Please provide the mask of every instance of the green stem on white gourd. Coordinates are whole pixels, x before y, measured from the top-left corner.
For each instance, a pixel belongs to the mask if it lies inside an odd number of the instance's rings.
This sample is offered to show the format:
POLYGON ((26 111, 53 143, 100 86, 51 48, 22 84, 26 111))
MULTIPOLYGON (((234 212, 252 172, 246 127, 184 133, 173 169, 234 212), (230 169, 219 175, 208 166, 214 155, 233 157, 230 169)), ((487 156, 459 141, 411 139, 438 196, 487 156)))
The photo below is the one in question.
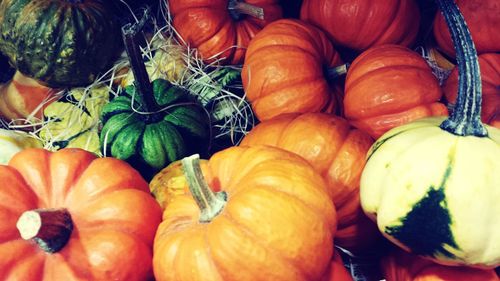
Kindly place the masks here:
POLYGON ((16 224, 16 226, 22 238, 26 240, 32 240, 43 250, 48 253, 54 253, 60 251, 68 242, 73 230, 73 223, 69 212, 65 209, 37 209, 24 212, 19 218, 16 224))
POLYGON ((256 6, 253 4, 246 3, 240 0, 230 0, 228 4, 228 10, 231 16, 234 20, 239 20, 244 15, 249 15, 256 18, 263 20, 264 20, 264 12, 263 8, 256 6))
MULTIPOLYGON (((122 34, 125 47, 134 77, 134 84, 137 92, 141 97, 144 110, 149 113, 157 112, 160 108, 154 96, 153 88, 143 60, 142 55, 138 41, 138 37, 141 33, 141 31, 149 17, 149 10, 146 10, 143 16, 139 22, 132 24, 127 24, 122 27, 122 34)), ((154 119, 154 115, 149 114, 145 116, 147 121, 151 121, 148 119, 154 119)))
POLYGON ((200 222, 205 223, 209 222, 221 212, 227 203, 227 195, 224 191, 218 192, 213 192, 206 182, 202 173, 198 154, 191 155, 193 156, 186 157, 181 160, 182 168, 188 184, 191 193, 193 197, 200 209, 200 222))
POLYGON ((471 136, 484 137, 488 135, 487 131, 481 122, 480 116, 481 112, 481 96, 482 88, 480 76, 479 64, 476 50, 469 30, 461 13, 453 0, 436 0, 448 26, 455 48, 458 66, 459 78, 458 96, 452 114, 439 127, 453 134, 461 136, 471 136))

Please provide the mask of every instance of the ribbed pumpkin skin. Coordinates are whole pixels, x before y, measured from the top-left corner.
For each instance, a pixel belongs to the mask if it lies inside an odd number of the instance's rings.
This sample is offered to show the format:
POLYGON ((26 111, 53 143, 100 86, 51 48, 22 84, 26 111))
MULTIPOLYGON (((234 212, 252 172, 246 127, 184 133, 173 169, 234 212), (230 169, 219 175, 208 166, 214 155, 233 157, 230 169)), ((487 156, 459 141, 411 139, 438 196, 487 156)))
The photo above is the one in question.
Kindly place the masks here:
MULTIPOLYGON (((482 88, 482 109, 481 118, 483 122, 495 127, 500 128, 500 54, 488 53, 490 54, 485 54, 479 55, 479 61, 481 74, 482 88)), ((443 86, 444 95, 445 95, 448 102, 453 104, 455 103, 458 91, 458 68, 455 67, 443 86)))
POLYGON ((383 45, 371 48, 363 53, 354 60, 347 74, 345 87, 344 106, 344 112, 347 119, 356 127, 363 130, 376 139, 393 127, 399 126, 423 117, 447 115, 448 113, 445 105, 439 102, 442 96, 442 91, 435 76, 426 61, 418 54, 404 47, 393 45, 383 45))
POLYGON ((500 280, 494 270, 486 270, 468 267, 453 267, 436 264, 430 261, 403 251, 395 249, 381 259, 381 269, 387 281, 496 281, 500 280))
POLYGON ((273 147, 232 147, 215 154, 209 159, 208 165, 210 173, 204 175, 211 189, 226 191, 228 198, 225 207, 210 223, 199 223, 200 210, 190 195, 182 195, 173 200, 164 211, 163 218, 155 238, 153 263, 156 281, 175 280, 199 280, 210 281, 219 280, 258 281, 262 280, 287 281, 318 281, 326 271, 333 253, 333 230, 336 223, 334 207, 325 190, 324 182, 311 166, 295 154, 274 148, 273 147))
MULTIPOLYGON (((500 42, 499 38, 500 22, 500 2, 497 0, 455 0, 461 11, 469 28, 478 54, 500 52, 500 42)), ((441 50, 451 57, 455 57, 455 51, 452 43, 450 34, 443 17, 439 11, 436 14, 433 28, 434 36, 441 50)))
POLYGON ((300 19, 314 24, 320 27, 328 33, 336 44, 357 50, 365 50, 373 46, 385 44, 396 44, 405 46, 409 46, 413 44, 416 38, 418 31, 420 19, 419 7, 414 0, 304 0, 301 9, 300 19))
POLYGON ((496 267, 500 262, 500 223, 498 198, 500 198, 500 166, 497 161, 500 157, 500 130, 487 126, 489 137, 456 136, 438 127, 445 118, 435 117, 421 119, 389 131, 374 144, 368 155, 368 159, 361 177, 361 203, 364 210, 378 225, 379 230, 395 244, 416 254, 429 257, 442 264, 467 265, 486 267, 496 267))
POLYGON ((338 107, 329 104, 336 100, 333 88, 327 81, 324 74, 325 68, 338 66, 343 62, 324 32, 313 26, 299 20, 283 19, 272 23, 262 30, 251 42, 248 49, 242 71, 242 80, 245 91, 255 113, 259 120, 263 121, 284 113, 301 113, 322 111, 327 107, 338 107))
POLYGON ((119 29, 106 5, 106 1, 96 0, 75 1, 27 0, 3 0, 0 4, 0 50, 10 58, 11 62, 21 73, 39 80, 52 88, 79 86, 91 83, 101 71, 106 68, 119 49, 120 36, 119 29))
POLYGON ((150 195, 147 184, 141 176, 125 162, 110 158, 98 158, 93 154, 80 149, 64 149, 54 153, 41 149, 27 149, 15 155, 11 160, 8 166, 0 165, 0 198, 2 202, 0 213, 2 220, 0 227, 0 279, 6 281, 32 281, 49 280, 86 281, 90 280, 103 281, 113 280, 128 281, 144 281, 152 276, 152 246, 156 229, 161 220, 161 209, 150 195), (39 208, 67 208, 75 226, 67 244, 58 252, 51 254, 46 253, 32 241, 24 241, 16 228, 16 221, 23 212, 39 208))
POLYGON ((222 61, 227 64, 242 64, 245 56, 245 51, 251 39, 266 25, 282 17, 282 11, 278 0, 248 0, 243 2, 264 8, 264 20, 245 15, 242 19, 238 20, 233 19, 228 10, 229 0, 168 0, 169 10, 173 19, 173 24, 183 41, 193 48, 197 48, 202 58, 208 62, 213 62, 215 59, 226 58, 222 61))
POLYGON ((134 110, 144 110, 138 101, 140 97, 133 86, 127 87, 123 94, 115 98, 102 109, 102 116, 103 128, 100 135, 101 144, 106 155, 125 160, 138 169, 148 178, 158 171, 174 161, 195 152, 202 153, 207 149, 209 132, 207 116, 201 107, 194 102, 185 91, 162 79, 153 80, 153 89, 156 101, 162 108, 171 107, 155 115, 156 121, 147 121, 144 115, 136 114, 134 110), (134 109, 131 108, 133 94, 135 95, 134 109))
POLYGON ((366 250, 379 238, 378 232, 375 226, 364 214, 360 206, 359 189, 359 181, 365 162, 366 155, 373 141, 367 134, 350 126, 346 120, 329 114, 321 113, 306 113, 304 114, 287 114, 260 123, 249 132, 242 141, 240 145, 268 145, 280 148, 297 154, 306 159, 325 180, 329 194, 336 208, 338 225, 334 243, 355 252, 366 250))

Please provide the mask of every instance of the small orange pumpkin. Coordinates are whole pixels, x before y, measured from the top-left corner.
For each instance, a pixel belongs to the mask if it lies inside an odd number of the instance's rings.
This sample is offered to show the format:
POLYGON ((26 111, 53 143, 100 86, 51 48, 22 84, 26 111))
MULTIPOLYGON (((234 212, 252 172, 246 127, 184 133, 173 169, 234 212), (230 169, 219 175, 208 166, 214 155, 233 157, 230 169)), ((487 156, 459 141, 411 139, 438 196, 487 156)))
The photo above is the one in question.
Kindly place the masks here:
POLYGON ((329 265, 333 252, 333 238, 336 221, 335 216, 335 209, 326 192, 323 180, 305 160, 295 154, 273 147, 232 147, 214 154, 208 161, 209 174, 203 174, 195 156, 183 159, 183 168, 189 183, 191 194, 177 196, 167 207, 155 238, 153 263, 156 281, 176 280, 273 280, 291 281, 320 280, 329 265))
POLYGON ((278 0, 247 0, 243 1, 237 0, 168 0, 169 12, 173 19, 173 25, 184 43, 192 47, 197 48, 202 58, 207 62, 212 62, 216 60, 222 59, 224 63, 233 64, 241 64, 245 56, 245 52, 251 39, 267 24, 282 17, 282 11, 278 0), (245 14, 260 8, 263 10, 263 20, 254 16, 245 14))
POLYGON ((32 149, 22 150, 11 159, 8 166, 0 165, 0 231, 0 280, 12 281, 65 280, 83 281, 88 280, 108 280, 143 281, 152 276, 152 249, 155 232, 161 218, 161 209, 149 193, 147 184, 141 176, 125 162, 111 158, 98 158, 93 154, 80 149, 63 149, 54 153, 41 149, 32 149))
POLYGON ((405 47, 394 45, 384 45, 371 48, 363 53, 354 60, 347 74, 345 87, 344 106, 344 112, 347 119, 356 127, 363 130, 376 139, 390 129, 423 117, 447 115, 448 111, 445 105, 439 102, 442 96, 442 91, 437 80, 427 62, 418 54, 405 47))
POLYGON ((475 268, 460 266, 446 266, 437 264, 415 255, 410 254, 402 250, 393 248, 390 252, 381 259, 381 267, 383 274, 387 281, 498 281, 500 280, 493 269, 486 270, 475 268))
POLYGON ((335 237, 335 243, 353 252, 365 250, 373 245, 380 237, 376 225, 367 218, 361 209, 359 193, 360 176, 364 166, 366 155, 373 142, 367 134, 350 126, 347 121, 342 118, 327 113, 307 113, 303 114, 287 114, 260 123, 249 132, 240 144, 249 146, 258 145, 267 145, 280 148, 297 154, 306 159, 325 180, 327 184, 327 190, 335 205, 337 213, 338 228, 335 237))
POLYGON ((264 28, 250 43, 242 70, 242 81, 247 96, 258 119, 262 121, 284 113, 297 113, 316 112, 329 110, 334 111, 337 106, 334 87, 328 78, 328 69, 342 64, 341 58, 323 31, 307 23, 298 20, 284 19, 272 23, 264 28))
POLYGON ((340 255, 336 249, 334 252, 333 258, 327 270, 327 271, 321 280, 322 281, 353 281, 352 277, 345 267, 343 263, 343 261, 340 255))
MULTIPOLYGON (((482 90, 482 108, 481 117, 482 121, 495 127, 500 128, 500 54, 490 53, 484 54, 478 56, 481 74, 482 90)), ((449 103, 454 104, 456 100, 458 91, 458 68, 455 67, 443 86, 444 95, 445 95, 449 103)))

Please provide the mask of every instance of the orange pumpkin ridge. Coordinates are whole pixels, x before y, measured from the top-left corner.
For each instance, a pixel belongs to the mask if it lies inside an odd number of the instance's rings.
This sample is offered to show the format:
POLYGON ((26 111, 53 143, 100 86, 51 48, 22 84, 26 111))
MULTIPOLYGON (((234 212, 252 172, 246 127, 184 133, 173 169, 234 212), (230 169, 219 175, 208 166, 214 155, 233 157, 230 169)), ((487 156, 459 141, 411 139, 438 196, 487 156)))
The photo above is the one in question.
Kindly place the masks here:
POLYGON ((216 61, 221 61, 226 64, 241 64, 245 56, 245 52, 251 39, 267 24, 282 17, 282 11, 277 0, 249 0, 244 2, 232 0, 169 0, 168 3, 170 13, 173 19, 173 25, 181 38, 181 41, 193 48, 197 48, 204 61, 210 63, 216 61), (262 8, 264 19, 255 18, 257 17, 241 14, 252 14, 262 8))
POLYGON ((42 279, 83 281, 88 280, 113 280, 142 281, 152 277, 152 249, 154 236, 161 219, 161 210, 159 206, 149 194, 147 184, 137 172, 124 162, 113 158, 98 158, 92 153, 79 149, 63 149, 53 153, 42 149, 26 149, 15 155, 10 161, 8 166, 0 165, 0 182, 9 184, 0 184, 0 216, 3 220, 0 229, 0 280, 14 280, 33 281, 42 279))

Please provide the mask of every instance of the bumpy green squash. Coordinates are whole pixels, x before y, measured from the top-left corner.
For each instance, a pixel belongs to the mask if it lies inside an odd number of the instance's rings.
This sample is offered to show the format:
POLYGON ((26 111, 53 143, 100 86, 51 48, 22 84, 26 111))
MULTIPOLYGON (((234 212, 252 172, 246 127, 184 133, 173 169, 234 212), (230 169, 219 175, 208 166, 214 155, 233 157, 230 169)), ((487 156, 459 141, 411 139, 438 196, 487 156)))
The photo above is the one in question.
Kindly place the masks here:
POLYGON ((361 204, 366 213, 377 222, 380 231, 393 242, 403 248, 416 254, 428 257, 442 264, 459 264, 483 267, 494 267, 500 265, 500 129, 481 124, 480 118, 481 106, 481 84, 477 55, 469 32, 461 14, 453 0, 437 0, 451 31, 457 53, 459 69, 459 86, 457 104, 449 119, 437 118, 423 119, 391 130, 381 137, 372 147, 368 154, 368 160, 361 178, 361 204))
POLYGON ((186 91, 163 79, 155 79, 152 84, 155 99, 162 111, 152 114, 140 114, 146 111, 140 95, 133 85, 127 87, 122 95, 115 98, 103 108, 102 117, 103 128, 100 134, 101 147, 103 147, 103 154, 127 161, 141 172, 147 178, 151 177, 154 173, 165 167, 170 163, 195 152, 202 153, 207 150, 209 135, 209 122, 206 114, 203 110, 190 96, 186 91))
POLYGON ((120 48, 120 30, 111 13, 105 0, 2 0, 0 4, 0 51, 9 57, 11 62, 20 72, 43 82, 51 88, 55 88, 86 85, 93 81, 99 73, 105 69, 120 48))

